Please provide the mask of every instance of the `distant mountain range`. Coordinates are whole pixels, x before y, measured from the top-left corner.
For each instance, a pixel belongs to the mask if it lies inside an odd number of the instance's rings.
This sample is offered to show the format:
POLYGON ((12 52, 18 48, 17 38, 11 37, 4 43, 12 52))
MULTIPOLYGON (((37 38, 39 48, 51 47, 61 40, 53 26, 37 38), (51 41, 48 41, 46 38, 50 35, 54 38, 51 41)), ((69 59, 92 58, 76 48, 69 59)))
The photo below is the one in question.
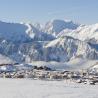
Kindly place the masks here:
POLYGON ((89 25, 85 25, 73 22, 74 21, 58 20, 56 20, 58 19, 47 22, 45 25, 37 24, 39 23, 34 24, 22 23, 7 23, 0 21, 0 59, 1 61, 3 57, 4 58, 6 59, 1 63, 18 62, 22 62, 29 63, 33 61, 44 61, 49 62, 47 61, 66 62, 70 62, 70 61, 75 59, 78 58, 89 60, 98 60, 98 24, 89 25))

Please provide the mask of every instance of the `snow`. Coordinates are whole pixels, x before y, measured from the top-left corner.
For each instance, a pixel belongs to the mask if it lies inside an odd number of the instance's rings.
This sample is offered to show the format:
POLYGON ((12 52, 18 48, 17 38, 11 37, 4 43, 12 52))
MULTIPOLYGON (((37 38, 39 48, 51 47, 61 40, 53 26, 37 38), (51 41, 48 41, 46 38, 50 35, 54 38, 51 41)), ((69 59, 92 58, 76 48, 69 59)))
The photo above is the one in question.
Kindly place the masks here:
POLYGON ((69 66, 72 70, 76 70, 87 69, 89 68, 98 62, 98 60, 89 60, 81 58, 77 58, 70 60, 67 64, 66 62, 67 66, 68 64, 69 66))
POLYGON ((6 66, 1 66, 0 70, 4 70, 3 71, 7 70, 6 66))
POLYGON ((93 67, 93 68, 97 68, 98 70, 98 64, 93 67))
MULTIPOLYGON (((54 60, 60 62, 67 62, 71 60, 73 58, 79 57, 87 59, 93 59, 91 60, 96 59, 97 59, 97 56, 98 52, 90 46, 87 42, 78 40, 79 39, 74 39, 74 38, 67 36, 63 36, 65 37, 61 37, 49 42, 45 45, 46 50, 49 52, 47 52, 48 54, 48 58, 49 56, 51 61, 54 60)), ((48 60, 49 62, 49 59, 48 60)))
POLYGON ((38 80, 16 79, 0 79, 0 98, 98 98, 98 85, 91 85, 77 84, 72 82, 60 81, 44 81, 38 80))
POLYGON ((59 38, 57 39, 56 39, 52 41, 47 45, 44 47, 48 48, 46 47, 50 47, 54 46, 60 42, 60 38, 59 38))
POLYGON ((62 30, 66 29, 70 29, 74 30, 75 29, 80 25, 73 22, 74 21, 70 21, 66 20, 68 21, 64 20, 56 19, 54 20, 50 20, 52 21, 47 22, 43 28, 43 31, 53 35, 53 36, 57 36, 62 30))
POLYGON ((1 22, 0 20, 0 38, 2 38, 7 41, 18 42, 23 42, 29 40, 30 40, 30 38, 25 32, 28 28, 26 25, 18 23, 11 23, 1 22), (6 28, 6 29, 5 30, 5 28, 6 28))
POLYGON ((30 32, 32 29, 31 25, 26 23, 25 25, 29 28, 26 30, 26 33, 30 32))
POLYGON ((91 39, 95 38, 93 39, 97 40, 98 38, 98 22, 97 24, 87 25, 80 25, 77 29, 71 30, 64 29, 64 30, 60 32, 57 36, 59 37, 64 36, 71 36, 72 37, 80 40, 83 41, 91 39), (80 36, 81 36, 81 37, 80 38, 80 36))
POLYGON ((87 69, 94 65, 98 62, 98 60, 89 60, 81 58, 77 58, 73 59, 68 62, 56 62, 52 61, 48 62, 42 61, 31 61, 33 62, 29 64, 31 65, 36 66, 46 66, 52 69, 61 70, 78 70, 87 69))
POLYGON ((20 62, 25 63, 23 62, 29 63, 33 61, 33 60, 38 61, 42 60, 45 61, 58 61, 54 63, 52 62, 38 63, 41 65, 49 65, 50 67, 54 66, 52 67, 59 69, 68 68, 73 66, 73 67, 77 66, 77 67, 81 65, 81 66, 86 64, 93 66, 91 65, 95 63, 91 63, 93 60, 98 59, 98 52, 96 49, 97 46, 95 42, 94 45, 94 47, 87 43, 86 39, 94 38, 98 39, 98 24, 88 25, 80 25, 75 23, 71 21, 61 20, 58 19, 51 21, 48 23, 43 27, 44 30, 42 30, 42 27, 41 28, 40 24, 34 24, 36 25, 25 23, 10 23, 0 22, 0 46, 0 54, 1 52, 2 56, 0 56, 0 63, 4 63, 8 62, 15 60, 16 62, 20 62), (79 56, 83 57, 83 60, 81 59, 76 65, 74 58, 79 57, 79 56), (56 32, 56 36, 54 36, 58 38, 55 38, 51 35, 56 32), (87 60, 87 59, 91 59, 92 61, 88 64, 89 60, 87 60), (64 63, 66 62, 70 62, 68 64, 64 63), (86 58, 86 59, 85 61, 84 58, 86 58), (7 58, 5 57, 8 56, 7 58))
POLYGON ((61 70, 68 69, 69 71, 70 67, 65 63, 58 62, 52 61, 48 62, 42 61, 32 61, 32 63, 30 63, 31 65, 36 66, 46 66, 50 68, 56 70, 54 69, 58 70, 61 70))
POLYGON ((98 70, 98 62, 97 62, 91 66, 90 69, 94 70, 98 70))
POLYGON ((4 56, 0 54, 0 64, 8 64, 13 63, 15 62, 8 57, 4 56))

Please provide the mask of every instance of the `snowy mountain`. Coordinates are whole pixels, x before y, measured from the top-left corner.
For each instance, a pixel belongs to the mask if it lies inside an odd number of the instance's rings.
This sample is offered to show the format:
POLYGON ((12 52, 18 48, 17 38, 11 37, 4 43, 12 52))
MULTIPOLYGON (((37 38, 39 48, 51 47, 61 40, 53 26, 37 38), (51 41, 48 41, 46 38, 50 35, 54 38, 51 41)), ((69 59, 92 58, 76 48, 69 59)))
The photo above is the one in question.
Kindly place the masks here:
POLYGON ((52 35, 45 33, 40 30, 40 28, 37 28, 39 27, 35 25, 34 27, 32 24, 24 24, 29 28, 26 30, 26 34, 29 35, 30 38, 34 41, 47 41, 55 39, 54 38, 52 35))
POLYGON ((78 58, 93 59, 98 59, 98 55, 97 51, 93 48, 87 43, 79 40, 78 39, 74 39, 74 38, 66 36, 67 37, 61 37, 57 39, 52 41, 45 46, 46 49, 48 49, 48 54, 49 52, 48 57, 49 55, 48 60, 50 56, 51 61, 52 60, 55 60, 60 62, 63 61, 63 62, 66 61, 70 61, 70 60, 78 57, 78 58))
POLYGON ((9 23, 1 22, 0 20, 0 39, 7 40, 5 41, 18 42, 24 42, 28 40, 29 42, 30 38, 25 32, 28 28, 26 28, 28 27, 22 24, 16 23, 9 23))
MULTIPOLYGON (((22 55, 21 51, 21 49, 23 53, 24 51, 25 49, 26 51, 24 52, 28 51, 25 48, 28 47, 27 49, 29 49, 29 44, 30 45, 37 42, 41 41, 45 41, 45 42, 53 40, 55 38, 52 35, 48 34, 45 33, 39 30, 31 24, 23 23, 11 23, 1 22, 0 20, 0 53, 2 56, 3 54, 5 58, 6 56, 13 61, 20 62, 20 61, 22 62, 25 56, 24 53, 22 55), (24 49, 23 51, 23 47, 24 49)), ((3 62, 5 63, 4 59, 3 62)))
POLYGON ((1 22, 0 20, 0 39, 3 39, 7 41, 14 42, 27 42, 36 41, 34 40, 38 41, 45 40, 43 41, 47 40, 51 40, 55 38, 54 37, 50 35, 43 32, 42 32, 36 28, 32 25, 31 24, 19 23, 9 23, 1 22))
POLYGON ((78 29, 72 30, 66 30, 66 29, 62 31, 58 34, 58 37, 65 36, 70 36, 74 38, 76 38, 83 41, 88 41, 96 43, 98 43, 98 24, 94 24, 92 25, 82 25, 77 28, 78 29))
POLYGON ((46 23, 43 31, 49 33, 47 34, 52 34, 53 36, 57 36, 61 31, 65 29, 69 29, 73 30, 77 28, 79 25, 80 24, 77 24, 71 21, 69 21, 65 20, 67 21, 61 20, 57 19, 59 20, 53 20, 46 23))
MULTIPOLYGON (((90 25, 82 25, 75 23, 71 21, 59 20, 54 20, 45 24, 45 26, 41 25, 38 23, 34 24, 22 23, 10 23, 0 22, 0 55, 1 55, 6 58, 6 57, 12 61, 21 62, 31 63, 33 61, 57 62, 61 64, 61 63, 68 62, 70 63, 67 65, 72 65, 71 61, 75 61, 77 59, 84 62, 91 60, 98 60, 98 33, 98 24, 90 25)), ((4 61, 3 61, 4 63, 6 62, 4 61)))

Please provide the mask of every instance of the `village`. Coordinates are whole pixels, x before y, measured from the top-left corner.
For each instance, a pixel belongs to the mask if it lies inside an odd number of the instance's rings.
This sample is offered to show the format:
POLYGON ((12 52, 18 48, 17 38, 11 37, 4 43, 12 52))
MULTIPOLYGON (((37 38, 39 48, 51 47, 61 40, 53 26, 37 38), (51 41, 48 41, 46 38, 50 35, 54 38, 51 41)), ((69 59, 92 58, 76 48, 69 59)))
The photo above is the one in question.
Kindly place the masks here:
POLYGON ((80 83, 92 85, 97 85, 98 83, 98 72, 88 69, 89 70, 77 70, 79 71, 66 70, 60 71, 51 69, 51 68, 44 66, 30 66, 30 67, 28 66, 27 68, 23 68, 19 69, 16 65, 15 67, 11 65, 7 64, 6 64, 2 66, 0 66, 1 69, 4 69, 2 70, 0 70, 0 78, 10 78, 14 79, 15 78, 20 78, 18 79, 22 78, 37 79, 41 80, 54 81, 60 81, 65 80, 65 82, 71 81, 70 82, 80 83), (10 70, 3 70, 5 69, 5 66, 10 68, 10 70))

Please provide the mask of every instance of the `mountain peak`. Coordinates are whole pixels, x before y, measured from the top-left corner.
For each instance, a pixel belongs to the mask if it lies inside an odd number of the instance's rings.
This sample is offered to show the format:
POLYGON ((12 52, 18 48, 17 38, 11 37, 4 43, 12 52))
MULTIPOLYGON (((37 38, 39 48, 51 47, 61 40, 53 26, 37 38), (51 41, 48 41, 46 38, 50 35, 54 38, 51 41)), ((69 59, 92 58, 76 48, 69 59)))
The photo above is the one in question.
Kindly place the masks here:
POLYGON ((72 21, 68 21, 57 19, 50 21, 46 23, 44 30, 46 32, 53 35, 53 36, 57 36, 57 34, 59 34, 62 30, 67 29, 71 29, 72 30, 76 29, 79 25, 80 24, 76 24, 72 21))

